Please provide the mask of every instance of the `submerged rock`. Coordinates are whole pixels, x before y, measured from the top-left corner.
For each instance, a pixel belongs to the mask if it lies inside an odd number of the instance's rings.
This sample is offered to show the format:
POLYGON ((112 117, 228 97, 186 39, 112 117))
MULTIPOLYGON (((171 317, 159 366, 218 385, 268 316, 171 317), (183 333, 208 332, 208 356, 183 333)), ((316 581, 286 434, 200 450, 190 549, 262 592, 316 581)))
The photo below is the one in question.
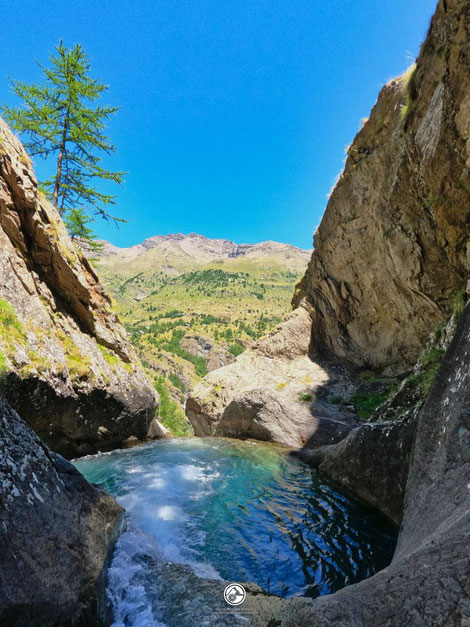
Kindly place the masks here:
POLYGON ((48 449, 14 411, 0 397, 0 625, 45 626, 51 625, 98 625, 107 623, 104 591, 107 561, 119 530, 123 510, 108 493, 89 484, 69 462, 48 449))
POLYGON ((121 446, 131 436, 143 440, 154 418, 158 397, 146 377, 106 294, 89 262, 70 239, 57 212, 38 190, 31 162, 17 139, 0 118, 0 371, 2 388, 8 400, 26 421, 53 449, 68 456, 75 456, 121 446))
POLYGON ((315 446, 334 443, 345 437, 356 424, 353 413, 343 405, 330 402, 338 395, 346 395, 354 386, 345 370, 336 365, 314 363, 308 356, 311 324, 311 314, 302 307, 290 315, 288 320, 237 358, 234 363, 212 372, 190 393, 186 403, 186 413, 194 429, 195 435, 204 436, 212 435, 238 437, 248 437, 279 442, 297 448, 304 445, 315 446))

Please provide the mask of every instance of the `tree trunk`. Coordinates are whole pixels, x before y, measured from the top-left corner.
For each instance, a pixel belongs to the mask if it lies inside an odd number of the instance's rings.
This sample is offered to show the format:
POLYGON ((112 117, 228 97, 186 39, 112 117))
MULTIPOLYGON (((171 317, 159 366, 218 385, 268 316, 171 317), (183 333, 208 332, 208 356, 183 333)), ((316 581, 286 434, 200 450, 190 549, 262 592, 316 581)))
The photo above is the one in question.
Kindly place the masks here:
POLYGON ((58 210, 60 215, 62 216, 64 211, 63 206, 59 208, 58 205, 58 201, 61 184, 62 170, 62 163, 64 155, 68 129, 69 123, 69 110, 68 108, 65 118, 64 123, 64 127, 61 144, 57 161, 57 166, 56 179, 54 187, 53 198, 53 206, 58 210))

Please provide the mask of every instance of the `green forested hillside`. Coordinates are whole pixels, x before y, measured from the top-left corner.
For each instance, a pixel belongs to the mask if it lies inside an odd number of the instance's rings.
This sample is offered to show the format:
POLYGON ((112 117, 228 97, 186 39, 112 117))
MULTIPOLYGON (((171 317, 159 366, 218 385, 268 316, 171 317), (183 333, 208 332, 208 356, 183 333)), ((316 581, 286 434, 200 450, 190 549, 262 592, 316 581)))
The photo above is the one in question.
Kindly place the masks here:
POLYGON ((294 286, 306 267, 310 252, 274 242, 267 242, 249 247, 240 247, 226 240, 211 240, 193 234, 189 236, 178 235, 153 238, 131 249, 119 249, 107 244, 98 263, 99 275, 112 294, 119 314, 150 376, 162 396, 161 420, 178 435, 189 431, 182 407, 186 391, 209 371, 229 363, 248 346, 281 321, 289 311, 294 286))

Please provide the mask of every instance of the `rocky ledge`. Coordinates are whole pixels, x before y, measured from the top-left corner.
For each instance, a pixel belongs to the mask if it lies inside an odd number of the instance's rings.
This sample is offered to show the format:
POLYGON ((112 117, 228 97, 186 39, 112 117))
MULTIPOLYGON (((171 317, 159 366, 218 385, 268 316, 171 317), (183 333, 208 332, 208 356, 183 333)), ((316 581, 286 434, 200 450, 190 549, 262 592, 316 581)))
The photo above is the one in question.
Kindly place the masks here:
POLYGON ((57 212, 39 191, 30 160, 5 123, 0 118, 0 386, 9 402, 49 446, 67 456, 76 456, 125 445, 128 438, 142 440, 147 436, 150 426, 155 436, 164 432, 154 420, 158 397, 145 375, 113 309, 111 301, 86 257, 71 241, 57 212))

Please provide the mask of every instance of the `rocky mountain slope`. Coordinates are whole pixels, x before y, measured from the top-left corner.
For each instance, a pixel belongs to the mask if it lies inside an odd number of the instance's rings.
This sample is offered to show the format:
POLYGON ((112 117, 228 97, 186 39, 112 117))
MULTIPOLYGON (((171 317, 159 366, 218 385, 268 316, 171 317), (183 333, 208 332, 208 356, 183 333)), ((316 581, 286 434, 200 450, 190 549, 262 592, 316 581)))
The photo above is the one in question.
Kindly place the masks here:
POLYGON ((97 265, 98 273, 112 294, 118 311, 150 377, 158 377, 156 384, 162 396, 161 417, 176 435, 189 432, 182 408, 186 390, 195 385, 207 372, 231 363, 238 354, 282 320, 290 308, 290 300, 294 285, 306 268, 310 253, 290 245, 273 242, 238 245, 228 240, 213 240, 193 233, 188 235, 179 234, 153 237, 134 247, 121 249, 106 243, 97 265))
POLYGON ((38 190, 31 163, 19 142, 0 119, 0 374, 2 391, 11 404, 48 445, 57 451, 73 456, 124 445, 128 438, 145 439, 154 418, 158 398, 140 365, 107 295, 86 258, 74 247, 56 211, 38 190))

